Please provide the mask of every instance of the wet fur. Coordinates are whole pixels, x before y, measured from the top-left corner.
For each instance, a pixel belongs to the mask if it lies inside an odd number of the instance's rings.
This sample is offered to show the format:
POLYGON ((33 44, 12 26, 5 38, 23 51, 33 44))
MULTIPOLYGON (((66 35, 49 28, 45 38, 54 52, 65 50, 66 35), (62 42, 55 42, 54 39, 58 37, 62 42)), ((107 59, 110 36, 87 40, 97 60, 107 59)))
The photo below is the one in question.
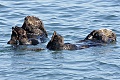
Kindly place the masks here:
POLYGON ((88 35, 83 41, 85 41, 89 40, 94 42, 105 43, 111 43, 116 42, 116 35, 112 30, 106 29, 101 29, 97 30, 94 30, 89 34, 88 35))
POLYGON ((29 34, 28 37, 30 37, 31 38, 33 35, 40 35, 46 37, 48 36, 47 31, 45 30, 42 20, 40 20, 38 17, 35 17, 35 16, 27 16, 27 17, 25 17, 24 22, 22 26, 23 29, 26 30, 27 34, 29 34), (30 35, 31 34, 31 35, 30 35))
POLYGON ((69 50, 76 50, 77 48, 77 46, 73 44, 69 43, 64 43, 64 38, 60 35, 57 34, 55 30, 53 34, 53 35, 50 41, 48 42, 47 47, 49 50, 64 50, 62 49, 69 50))
POLYGON ((48 49, 53 50, 75 50, 87 48, 91 47, 102 46, 107 43, 107 44, 111 43, 116 42, 116 35, 112 30, 106 29, 100 29, 98 30, 94 30, 89 34, 87 36, 84 40, 80 40, 79 42, 85 42, 86 44, 81 45, 77 46, 74 44, 68 43, 64 43, 64 38, 60 35, 57 34, 55 30, 50 41, 48 42, 47 47, 48 49))
POLYGON ((11 38, 8 42, 8 44, 19 45, 23 45, 28 44, 37 45, 39 43, 38 40, 34 39, 28 39, 26 31, 22 28, 20 27, 14 26, 16 27, 12 27, 12 33, 11 38))

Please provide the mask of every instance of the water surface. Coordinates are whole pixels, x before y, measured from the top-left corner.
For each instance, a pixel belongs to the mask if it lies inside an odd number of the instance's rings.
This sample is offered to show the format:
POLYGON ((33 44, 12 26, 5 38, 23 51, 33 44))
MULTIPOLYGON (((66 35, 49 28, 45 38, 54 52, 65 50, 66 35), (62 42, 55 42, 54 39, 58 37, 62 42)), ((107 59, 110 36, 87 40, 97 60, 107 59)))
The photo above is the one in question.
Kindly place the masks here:
MULTIPOLYGON (((120 80, 120 53, 119 55, 120 46, 119 42, 120 38, 120 0, 69 0, 71 1, 63 0, 59 0, 61 1, 55 0, 19 0, 21 1, 15 0, 0 0, 0 80, 44 80, 98 80, 120 80), (75 43, 77 41, 85 38, 85 36, 95 29, 106 28, 111 29, 116 33, 117 37, 117 43, 115 44, 105 46, 97 47, 93 47, 85 49, 69 51, 70 50, 54 51, 47 50, 39 51, 30 51, 18 49, 13 48, 12 46, 7 44, 7 42, 10 38, 11 34, 11 28, 15 26, 15 25, 19 26, 23 26, 24 18, 29 15, 31 15, 39 17, 42 20, 47 31, 50 39, 53 33, 53 31, 56 31, 64 37, 65 42, 75 43)), ((37 45, 38 46, 30 46, 33 47, 44 47, 44 49, 47 42, 46 43, 37 45)))

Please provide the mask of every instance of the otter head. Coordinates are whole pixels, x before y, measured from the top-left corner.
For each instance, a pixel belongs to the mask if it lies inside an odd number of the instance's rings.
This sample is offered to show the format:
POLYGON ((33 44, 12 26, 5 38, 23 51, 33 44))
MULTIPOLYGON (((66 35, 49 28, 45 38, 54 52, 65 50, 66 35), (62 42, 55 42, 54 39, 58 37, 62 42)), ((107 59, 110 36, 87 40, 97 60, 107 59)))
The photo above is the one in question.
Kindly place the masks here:
POLYGON ((63 49, 64 43, 64 38, 60 35, 57 34, 55 30, 50 41, 48 42, 47 47, 48 49, 53 50, 58 50, 63 49))
POLYGON ((42 30, 42 35, 44 33, 46 37, 48 36, 43 24, 42 19, 41 21, 38 17, 32 16, 27 16, 26 18, 25 16, 24 22, 22 26, 23 29, 27 31, 27 33, 41 34, 41 32, 42 30), (39 28, 41 31, 38 30, 39 28), (37 33, 36 31, 37 30, 37 33))
POLYGON ((116 35, 112 30, 106 29, 101 29, 97 30, 93 30, 85 39, 86 40, 91 40, 97 42, 110 43, 117 41, 116 40, 116 35))
POLYGON ((18 34, 15 30, 13 26, 12 28, 12 30, 11 39, 6 43, 9 44, 14 44, 12 45, 17 44, 18 34))
POLYGON ((28 40, 27 35, 25 30, 20 27, 14 26, 16 27, 12 27, 12 31, 11 38, 8 42, 8 44, 18 45, 19 43, 21 45, 27 43, 28 40))

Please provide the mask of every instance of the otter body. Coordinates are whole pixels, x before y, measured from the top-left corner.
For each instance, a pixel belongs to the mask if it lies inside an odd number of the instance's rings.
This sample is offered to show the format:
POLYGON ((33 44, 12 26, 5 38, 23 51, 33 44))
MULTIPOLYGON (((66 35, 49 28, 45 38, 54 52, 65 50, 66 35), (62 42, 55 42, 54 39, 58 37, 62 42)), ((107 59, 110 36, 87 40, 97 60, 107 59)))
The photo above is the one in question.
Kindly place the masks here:
POLYGON ((50 41, 48 42, 47 47, 49 50, 76 50, 77 48, 78 47, 74 44, 68 43, 64 43, 64 38, 60 35, 57 34, 55 30, 50 41))
POLYGON ((84 40, 80 40, 79 42, 83 42, 85 44, 79 45, 77 45, 69 43, 64 43, 64 38, 60 35, 57 34, 55 30, 53 34, 53 35, 50 41, 48 42, 47 47, 48 49, 53 50, 77 50, 91 47, 102 46, 102 45, 111 43, 116 42, 116 35, 112 30, 106 29, 100 29, 98 30, 94 30, 89 34, 87 36, 84 40))

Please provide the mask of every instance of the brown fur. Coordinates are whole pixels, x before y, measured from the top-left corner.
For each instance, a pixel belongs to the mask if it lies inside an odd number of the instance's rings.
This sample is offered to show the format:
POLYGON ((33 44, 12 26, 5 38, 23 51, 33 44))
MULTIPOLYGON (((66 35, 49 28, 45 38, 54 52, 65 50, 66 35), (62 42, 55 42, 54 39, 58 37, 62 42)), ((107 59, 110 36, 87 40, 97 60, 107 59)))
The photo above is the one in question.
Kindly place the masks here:
POLYGON ((55 30, 53 34, 53 35, 50 41, 48 42, 47 47, 48 49, 53 50, 64 50, 62 49, 71 50, 76 50, 77 48, 77 46, 73 44, 68 43, 64 43, 64 38, 60 35, 57 34, 55 30))
POLYGON ((8 42, 8 44, 18 45, 31 44, 35 45, 38 44, 38 41, 34 39, 29 39, 31 40, 28 39, 26 31, 20 27, 19 27, 15 26, 17 27, 12 27, 12 33, 11 38, 8 42))
POLYGON ((109 43, 115 42, 116 40, 116 35, 112 30, 106 29, 100 29, 98 30, 94 30, 89 34, 88 35, 84 40, 90 40, 96 42, 109 43))
POLYGON ((23 37, 27 38, 26 33, 26 31, 25 30, 21 28, 16 26, 17 27, 12 27, 12 31, 11 38, 8 42, 8 44, 18 44, 18 40, 23 36, 23 37))
POLYGON ((93 30, 85 39, 80 41, 81 42, 82 41, 87 43, 84 43, 86 44, 76 46, 75 44, 68 43, 64 43, 64 38, 60 35, 59 35, 54 31, 53 35, 50 41, 48 42, 47 47, 48 49, 53 50, 64 50, 62 49, 70 50, 74 50, 87 48, 92 47, 100 46, 105 45, 102 43, 111 43, 116 41, 116 35, 112 30, 106 29, 101 29, 99 30, 93 30), (86 42, 87 40, 89 42, 86 42))
MULTIPOLYGON (((26 18, 25 16, 24 22, 22 26, 23 29, 27 31, 28 34, 32 33, 33 36, 33 34, 38 35, 42 35, 43 37, 43 34, 46 38, 48 36, 43 24, 43 22, 37 17, 31 16, 27 16, 26 18)), ((29 34, 28 38, 30 36, 29 34)))

